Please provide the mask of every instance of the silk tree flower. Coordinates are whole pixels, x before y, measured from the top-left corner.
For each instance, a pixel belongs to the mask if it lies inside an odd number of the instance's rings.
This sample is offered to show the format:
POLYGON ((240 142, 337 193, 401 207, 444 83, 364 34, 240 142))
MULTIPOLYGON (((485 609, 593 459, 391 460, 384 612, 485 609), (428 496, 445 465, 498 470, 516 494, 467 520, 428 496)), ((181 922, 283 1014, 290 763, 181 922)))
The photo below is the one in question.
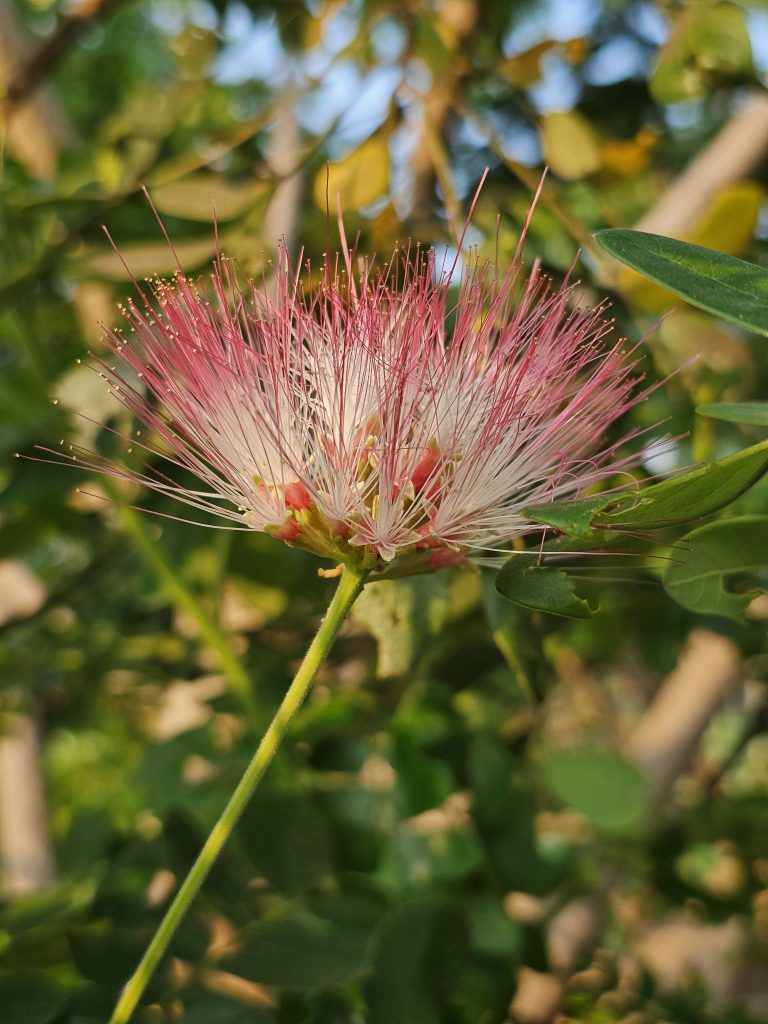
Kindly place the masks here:
POLYGON ((128 328, 106 335, 118 366, 100 366, 113 391, 144 426, 132 450, 154 455, 132 470, 78 450, 74 456, 94 468, 132 479, 244 529, 260 531, 340 562, 379 572, 418 571, 451 565, 470 555, 504 550, 517 537, 543 530, 521 511, 529 504, 573 497, 631 465, 606 438, 609 427, 638 399, 634 374, 602 306, 586 309, 576 305, 573 282, 555 287, 536 265, 526 278, 518 252, 506 271, 474 256, 465 267, 458 290, 451 288, 451 268, 440 270, 433 251, 396 251, 389 262, 378 267, 351 254, 342 233, 343 256, 325 261, 319 274, 298 271, 280 247, 270 288, 241 280, 235 265, 219 257, 208 280, 192 281, 180 270, 172 281, 154 281, 123 309, 128 328), (189 487, 158 466, 154 453, 201 480, 201 488, 189 487))
POLYGON ((294 268, 281 247, 269 287, 242 280, 235 265, 220 256, 207 281, 192 281, 180 270, 171 282, 155 281, 124 309, 128 329, 106 336, 116 363, 102 362, 101 374, 143 428, 132 446, 140 463, 117 463, 73 448, 73 457, 94 468, 133 480, 227 521, 231 527, 265 532, 340 563, 338 586, 304 658, 238 784, 118 1000, 109 1024, 128 1024, 171 939, 269 765, 361 589, 371 579, 436 569, 506 548, 519 537, 546 529, 525 517, 527 504, 574 497, 632 464, 606 436, 610 427, 639 397, 621 342, 608 340, 613 327, 601 308, 580 309, 571 282, 555 288, 536 267, 523 274, 520 249, 503 272, 474 256, 465 268, 457 292, 451 286, 453 268, 439 270, 433 251, 397 251, 383 266, 358 260, 341 233, 343 257, 327 257, 318 274, 294 268), (190 472, 201 483, 187 485, 190 472))

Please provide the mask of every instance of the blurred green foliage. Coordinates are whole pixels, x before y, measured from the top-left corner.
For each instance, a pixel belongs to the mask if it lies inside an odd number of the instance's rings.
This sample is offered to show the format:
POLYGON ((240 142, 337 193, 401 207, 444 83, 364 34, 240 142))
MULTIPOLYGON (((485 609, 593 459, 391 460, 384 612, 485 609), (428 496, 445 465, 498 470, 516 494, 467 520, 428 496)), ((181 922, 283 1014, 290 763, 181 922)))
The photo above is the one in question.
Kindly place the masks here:
MULTIPOLYGON (((473 218, 470 242, 505 260, 513 251, 545 159, 552 168, 525 252, 560 278, 576 259, 588 299, 611 292, 619 328, 636 341, 673 302, 668 292, 616 270, 590 241, 594 230, 634 224, 726 122, 765 72, 766 12, 743 4, 457 0, 411 3, 242 0, 144 0, 112 5, 3 0, 1 39, 12 23, 32 53, 62 36, 35 80, 26 114, 13 97, 30 57, 0 44, 3 138, 0 220, 0 577, 3 722, 21 713, 38 724, 56 881, 21 895, 6 886, 0 910, 0 1016, 11 1024, 101 1024, 230 791, 309 641, 330 590, 311 558, 260 535, 210 531, 121 508, 119 502, 174 516, 170 502, 114 484, 118 504, 103 501, 103 485, 72 468, 12 458, 69 439, 111 451, 131 425, 80 359, 100 350, 98 320, 112 323, 133 284, 100 229, 105 223, 135 276, 173 273, 176 261, 140 188, 146 184, 186 271, 203 270, 214 253, 213 200, 222 247, 259 277, 281 232, 316 262, 327 245, 326 189, 342 193, 348 236, 360 233, 360 251, 386 253, 399 238, 452 246, 483 168, 491 169, 473 218)), ((617 557, 603 568, 585 559, 580 589, 602 612, 592 619, 559 620, 503 602, 485 575, 449 569, 431 578, 378 584, 367 591, 283 749, 146 995, 144 1024, 488 1024, 553 1020, 754 1024, 768 1020, 768 857, 765 606, 756 601, 748 626, 683 610, 661 590, 658 561, 617 557), (696 727, 677 777, 657 792, 631 743, 634 729, 697 629, 741 658, 736 681, 696 727)), ((768 369, 765 342, 733 326, 685 310, 650 335, 643 353, 649 379, 677 372, 620 426, 678 438, 665 470, 728 455, 765 437, 761 427, 695 418, 696 404, 764 400, 768 369)), ((688 239, 765 264, 764 166, 748 181, 723 186, 685 233, 688 239)), ((762 482, 733 506, 751 524, 763 522, 768 488, 762 482)), ((764 561, 752 575, 765 590, 764 561)))

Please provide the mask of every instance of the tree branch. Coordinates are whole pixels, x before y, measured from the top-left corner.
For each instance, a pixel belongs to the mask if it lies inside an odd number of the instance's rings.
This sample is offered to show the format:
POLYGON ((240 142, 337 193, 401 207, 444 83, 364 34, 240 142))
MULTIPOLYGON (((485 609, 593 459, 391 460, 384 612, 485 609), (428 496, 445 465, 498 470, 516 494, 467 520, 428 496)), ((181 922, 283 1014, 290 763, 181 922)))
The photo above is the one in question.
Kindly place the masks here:
POLYGON ((76 43, 82 32, 95 22, 109 16, 122 4, 125 0, 94 0, 90 2, 85 1, 78 6, 75 12, 61 19, 57 28, 53 34, 22 66, 8 83, 0 107, 0 113, 7 115, 30 96, 59 65, 76 43))

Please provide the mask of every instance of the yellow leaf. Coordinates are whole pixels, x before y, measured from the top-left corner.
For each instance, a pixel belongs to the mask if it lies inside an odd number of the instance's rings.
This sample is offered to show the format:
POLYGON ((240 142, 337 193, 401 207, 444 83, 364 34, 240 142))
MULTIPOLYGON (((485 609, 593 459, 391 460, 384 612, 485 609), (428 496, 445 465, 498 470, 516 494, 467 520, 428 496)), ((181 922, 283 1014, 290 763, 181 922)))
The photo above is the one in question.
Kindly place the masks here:
POLYGON ((501 66, 501 70, 505 77, 514 85, 526 88, 536 83, 541 78, 541 61, 544 55, 557 45, 554 40, 546 40, 503 62, 501 66))
POLYGON ((732 255, 740 253, 751 239, 760 210, 764 194, 761 186, 755 182, 741 181, 722 190, 713 200, 706 213, 684 240, 703 246, 716 249, 732 255))
POLYGON ((671 374, 679 371, 681 378, 688 388, 693 390, 701 380, 713 374, 728 380, 732 393, 739 397, 743 396, 743 387, 754 372, 752 356, 749 348, 729 330, 718 325, 709 315, 685 307, 676 312, 674 316, 665 318, 659 326, 657 338, 658 342, 654 347, 656 362, 662 372, 671 374))
POLYGON ((656 134, 652 129, 644 128, 638 132, 634 139, 605 141, 601 146, 600 152, 603 165, 606 169, 619 177, 628 178, 636 177, 647 166, 650 154, 656 142, 656 134))
POLYGON ((539 123, 545 160, 559 177, 570 180, 581 178, 597 171, 601 165, 601 155, 597 137, 590 125, 582 116, 575 112, 560 112, 544 115, 539 123))
POLYGON ((562 42, 562 48, 563 54, 568 61, 573 64, 577 64, 581 63, 586 59, 588 52, 588 47, 586 38, 582 37, 576 37, 562 42))
POLYGON ((387 193, 389 176, 389 155, 385 137, 376 134, 338 163, 330 165, 327 172, 325 167, 321 168, 315 177, 313 193, 316 204, 324 211, 326 207, 326 185, 331 214, 335 214, 337 194, 340 198, 342 207, 347 210, 356 210, 369 205, 387 193))

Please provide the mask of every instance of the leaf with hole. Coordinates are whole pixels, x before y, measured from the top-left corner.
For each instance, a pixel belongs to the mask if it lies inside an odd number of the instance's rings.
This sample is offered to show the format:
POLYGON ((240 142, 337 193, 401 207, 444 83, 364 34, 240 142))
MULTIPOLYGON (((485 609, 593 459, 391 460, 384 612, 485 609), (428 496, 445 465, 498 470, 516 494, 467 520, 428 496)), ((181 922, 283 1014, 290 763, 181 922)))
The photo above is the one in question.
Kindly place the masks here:
POLYGON ((768 591, 768 516, 745 516, 710 524, 692 531, 681 540, 688 550, 668 567, 663 578, 664 588, 673 599, 687 609, 703 614, 718 615, 739 622, 746 622, 745 611, 755 597, 768 591))
POLYGON ((513 602, 529 609, 572 618, 590 618, 595 612, 586 601, 577 595, 571 578, 563 571, 555 568, 540 566, 535 552, 521 552, 512 556, 499 571, 496 581, 496 589, 505 597, 513 602))

